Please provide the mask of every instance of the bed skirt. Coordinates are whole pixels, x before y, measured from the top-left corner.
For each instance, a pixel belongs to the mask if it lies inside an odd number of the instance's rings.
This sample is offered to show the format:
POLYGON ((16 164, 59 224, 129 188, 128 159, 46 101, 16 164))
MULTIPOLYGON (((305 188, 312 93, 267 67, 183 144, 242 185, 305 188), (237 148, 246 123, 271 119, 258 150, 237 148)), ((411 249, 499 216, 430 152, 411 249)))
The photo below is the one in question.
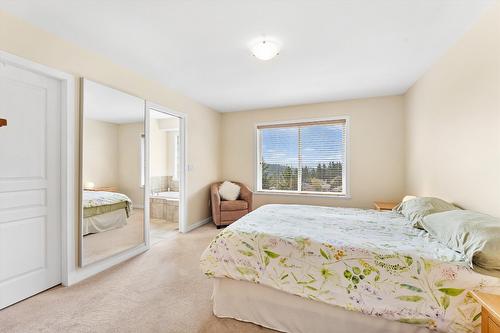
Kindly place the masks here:
POLYGON ((102 214, 84 218, 82 220, 82 235, 86 236, 85 235, 93 233, 97 233, 115 229, 127 225, 127 215, 125 207, 120 209, 102 214))
POLYGON ((213 293, 213 311, 216 316, 222 318, 231 318, 252 323, 279 331, 293 333, 346 333, 359 332, 382 333, 427 333, 431 332, 428 328, 388 320, 343 309, 339 307, 293 295, 265 286, 249 282, 235 280, 227 278, 215 278, 213 293))

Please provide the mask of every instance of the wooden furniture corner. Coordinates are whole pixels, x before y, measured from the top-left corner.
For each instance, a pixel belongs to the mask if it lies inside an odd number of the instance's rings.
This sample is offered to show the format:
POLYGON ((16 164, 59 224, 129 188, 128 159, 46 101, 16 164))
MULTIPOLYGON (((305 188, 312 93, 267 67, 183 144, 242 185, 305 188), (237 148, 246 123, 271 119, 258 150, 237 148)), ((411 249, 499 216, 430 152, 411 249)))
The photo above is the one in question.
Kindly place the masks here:
POLYGON ((7 126, 7 120, 2 118, 0 118, 0 127, 7 126))
POLYGON ((100 187, 95 187, 91 189, 86 189, 84 188, 85 191, 98 191, 113 192, 117 192, 118 190, 119 189, 115 186, 98 186, 100 187))
POLYGON ((375 201, 374 204, 375 209, 379 211, 389 211, 391 210, 399 204, 396 202, 383 202, 375 201))
POLYGON ((481 333, 500 333, 500 295, 489 294, 475 291, 471 291, 470 293, 475 300, 481 305, 481 333))

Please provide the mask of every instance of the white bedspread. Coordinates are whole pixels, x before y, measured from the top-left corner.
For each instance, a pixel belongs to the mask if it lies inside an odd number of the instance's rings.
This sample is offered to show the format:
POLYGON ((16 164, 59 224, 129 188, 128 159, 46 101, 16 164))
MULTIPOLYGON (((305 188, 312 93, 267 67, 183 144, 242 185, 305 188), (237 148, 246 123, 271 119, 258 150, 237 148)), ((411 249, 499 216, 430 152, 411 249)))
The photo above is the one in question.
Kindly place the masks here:
POLYGON ((471 270, 465 263, 461 255, 441 244, 423 231, 413 228, 403 216, 394 212, 295 205, 268 205, 255 210, 221 232, 204 252, 201 259, 201 266, 204 273, 211 277, 226 277, 263 284, 283 291, 348 309, 403 322, 425 326, 448 332, 470 332, 480 330, 480 307, 466 292, 471 289, 486 289, 500 294, 500 279, 482 275, 471 270))
POLYGON ((122 202, 126 202, 130 205, 132 202, 130 198, 124 194, 115 192, 101 191, 93 191, 83 190, 83 207, 85 208, 100 207, 98 206, 110 205, 122 202))

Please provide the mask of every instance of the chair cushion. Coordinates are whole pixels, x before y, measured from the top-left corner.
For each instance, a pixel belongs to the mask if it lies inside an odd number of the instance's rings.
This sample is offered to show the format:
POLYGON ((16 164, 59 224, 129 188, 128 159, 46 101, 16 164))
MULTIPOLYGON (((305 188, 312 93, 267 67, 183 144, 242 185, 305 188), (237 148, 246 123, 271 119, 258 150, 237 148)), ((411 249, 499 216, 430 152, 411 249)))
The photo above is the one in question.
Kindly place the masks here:
POLYGON ((248 204, 246 201, 242 200, 234 200, 230 201, 221 201, 221 211, 228 211, 243 210, 247 210, 248 208, 248 204))
POLYGON ((242 217, 248 213, 248 210, 237 210, 235 211, 221 211, 221 220, 222 224, 227 224, 227 222, 233 221, 237 220, 242 217))

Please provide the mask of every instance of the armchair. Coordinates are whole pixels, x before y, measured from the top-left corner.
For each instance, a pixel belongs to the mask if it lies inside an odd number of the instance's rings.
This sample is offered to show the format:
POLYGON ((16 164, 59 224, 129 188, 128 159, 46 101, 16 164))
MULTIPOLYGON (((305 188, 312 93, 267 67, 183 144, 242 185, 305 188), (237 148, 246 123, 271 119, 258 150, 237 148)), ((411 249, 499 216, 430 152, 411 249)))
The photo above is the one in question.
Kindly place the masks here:
POLYGON ((230 201, 222 200, 219 193, 219 187, 223 182, 218 182, 211 185, 211 200, 212 218, 215 225, 219 228, 229 225, 243 216, 252 211, 253 201, 253 192, 244 184, 237 182, 232 182, 240 186, 240 194, 238 199, 230 201))

